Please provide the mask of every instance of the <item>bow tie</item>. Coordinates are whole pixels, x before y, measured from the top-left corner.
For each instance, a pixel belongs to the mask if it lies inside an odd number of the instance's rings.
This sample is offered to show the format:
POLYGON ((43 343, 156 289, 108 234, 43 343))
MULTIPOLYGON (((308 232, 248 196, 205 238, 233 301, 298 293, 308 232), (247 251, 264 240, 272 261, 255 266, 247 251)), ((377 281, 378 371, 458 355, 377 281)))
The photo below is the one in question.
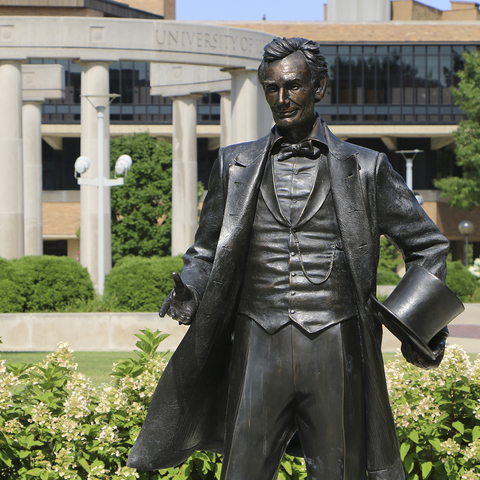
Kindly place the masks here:
POLYGON ((312 140, 306 140, 296 144, 285 142, 280 145, 280 149, 277 155, 277 160, 282 161, 288 159, 295 156, 308 158, 313 159, 317 158, 320 154, 320 150, 318 147, 314 146, 312 140))

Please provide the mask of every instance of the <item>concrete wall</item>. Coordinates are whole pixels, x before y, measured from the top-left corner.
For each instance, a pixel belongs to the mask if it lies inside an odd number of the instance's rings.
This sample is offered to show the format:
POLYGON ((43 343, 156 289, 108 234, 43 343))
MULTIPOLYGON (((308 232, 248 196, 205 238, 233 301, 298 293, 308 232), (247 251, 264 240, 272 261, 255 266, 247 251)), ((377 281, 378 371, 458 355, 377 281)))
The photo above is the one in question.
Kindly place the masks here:
POLYGON ((188 327, 182 326, 169 318, 161 319, 157 313, 108 313, 58 314, 43 313, 39 314, 0 314, 0 336, 3 344, 0 344, 0 351, 54 351, 58 343, 68 342, 73 350, 80 351, 132 351, 138 338, 133 335, 146 327, 153 331, 157 329, 171 335, 162 344, 162 349, 175 349, 185 333, 188 327))
MULTIPOLYGON (((170 335, 162 344, 162 350, 174 350, 182 339, 188 327, 179 325, 168 317, 161 319, 157 313, 115 313, 53 314, 0 314, 0 337, 3 342, 0 346, 0 351, 54 351, 58 343, 67 342, 74 351, 133 351, 137 339, 134 334, 147 327, 153 331, 157 329, 170 335)), ((465 311, 453 321, 452 325, 480 325, 480 304, 467 304, 465 311)), ((459 344, 469 353, 480 353, 480 339, 450 337, 449 344, 459 344)), ((383 350, 392 352, 400 347, 400 342, 389 332, 385 330, 383 350)))

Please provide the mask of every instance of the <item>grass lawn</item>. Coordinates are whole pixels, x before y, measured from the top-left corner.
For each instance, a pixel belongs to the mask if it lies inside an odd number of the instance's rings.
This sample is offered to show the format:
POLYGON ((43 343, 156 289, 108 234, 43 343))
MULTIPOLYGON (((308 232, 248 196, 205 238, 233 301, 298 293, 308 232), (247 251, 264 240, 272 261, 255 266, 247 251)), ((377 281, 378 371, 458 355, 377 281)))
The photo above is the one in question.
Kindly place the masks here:
MULTIPOLYGON (((78 371, 82 373, 92 380, 95 386, 99 386, 103 383, 108 383, 112 378, 109 374, 112 370, 113 363, 134 356, 133 352, 74 352, 74 356, 75 360, 78 364, 78 371)), ((44 359, 48 352, 0 352, 0 358, 6 359, 9 364, 19 363, 26 363, 35 364, 44 359)))
MULTIPOLYGON (((75 360, 78 364, 78 370, 92 380, 95 386, 110 382, 112 379, 109 374, 112 369, 112 365, 120 360, 135 356, 133 352, 74 352, 74 356, 75 360)), ((47 354, 47 352, 0 352, 0 359, 6 359, 8 363, 12 364, 17 363, 29 363, 34 364, 40 362, 47 354)), ((383 353, 385 363, 394 360, 395 353, 383 353)), ((472 363, 476 358, 477 354, 468 354, 472 363)))

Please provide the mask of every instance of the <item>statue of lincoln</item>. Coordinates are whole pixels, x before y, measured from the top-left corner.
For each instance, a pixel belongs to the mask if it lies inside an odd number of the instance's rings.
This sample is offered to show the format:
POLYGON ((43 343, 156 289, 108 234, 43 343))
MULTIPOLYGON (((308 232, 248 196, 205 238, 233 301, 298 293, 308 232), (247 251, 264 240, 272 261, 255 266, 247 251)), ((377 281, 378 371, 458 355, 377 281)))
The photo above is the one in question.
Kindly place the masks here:
MULTIPOLYGON (((304 456, 309 480, 367 480, 392 480, 405 479, 387 393, 381 349, 382 328, 370 295, 375 294, 380 235, 385 235, 403 254, 407 270, 416 264, 444 281, 448 243, 383 154, 338 140, 314 110, 324 95, 328 79, 327 64, 316 42, 301 38, 275 39, 265 47, 258 75, 276 123, 268 135, 257 141, 221 148, 212 171, 195 241, 185 254, 182 274, 174 274, 175 287, 161 306, 160 316, 168 315, 190 327, 161 378, 141 432, 130 454, 128 465, 143 470, 160 469, 182 464, 196 449, 224 453, 222 480, 274 480, 285 451, 304 456)), ((403 343, 403 353, 409 362, 428 369, 442 360, 447 333, 444 328, 429 343, 434 358, 428 358, 409 341, 403 343)))

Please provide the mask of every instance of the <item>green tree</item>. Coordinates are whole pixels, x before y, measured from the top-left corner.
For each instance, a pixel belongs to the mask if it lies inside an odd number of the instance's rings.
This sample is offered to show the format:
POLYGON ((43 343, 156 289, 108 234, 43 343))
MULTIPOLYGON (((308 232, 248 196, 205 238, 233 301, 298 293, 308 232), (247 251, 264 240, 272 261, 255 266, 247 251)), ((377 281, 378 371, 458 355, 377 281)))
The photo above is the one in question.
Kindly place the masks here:
POLYGON ((134 162, 126 177, 124 186, 113 188, 111 195, 112 221, 112 257, 114 263, 126 256, 132 255, 145 257, 170 255, 171 229, 172 163, 172 152, 171 145, 153 138, 147 133, 111 139, 111 166, 113 172, 116 161, 121 154, 129 154, 134 162))
POLYGON ((480 82, 480 50, 464 53, 465 65, 464 70, 457 73, 460 79, 457 89, 452 90, 456 103, 466 115, 467 119, 461 122, 453 135, 456 143, 455 149, 457 164, 462 167, 463 173, 462 177, 449 177, 435 181, 435 186, 441 189, 444 195, 449 197, 449 202, 452 206, 470 209, 480 204, 480 92, 479 88, 480 82))

